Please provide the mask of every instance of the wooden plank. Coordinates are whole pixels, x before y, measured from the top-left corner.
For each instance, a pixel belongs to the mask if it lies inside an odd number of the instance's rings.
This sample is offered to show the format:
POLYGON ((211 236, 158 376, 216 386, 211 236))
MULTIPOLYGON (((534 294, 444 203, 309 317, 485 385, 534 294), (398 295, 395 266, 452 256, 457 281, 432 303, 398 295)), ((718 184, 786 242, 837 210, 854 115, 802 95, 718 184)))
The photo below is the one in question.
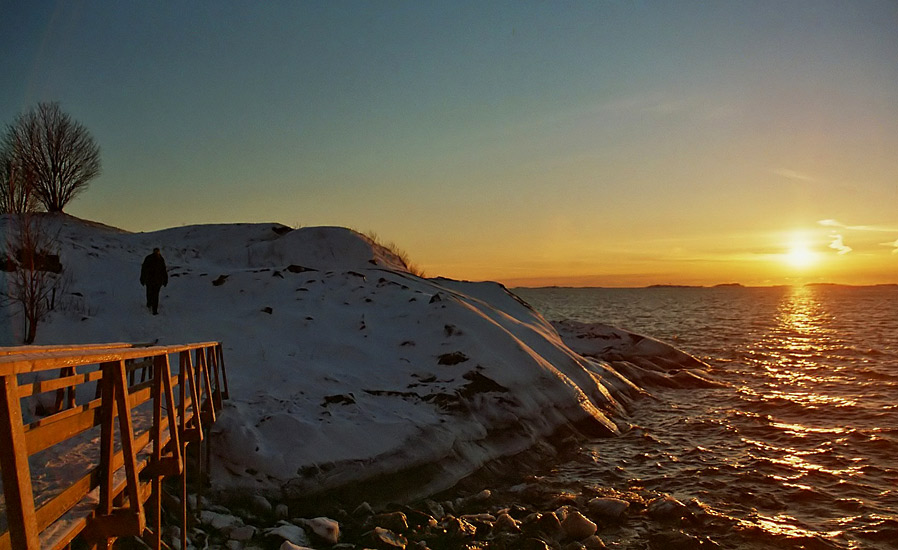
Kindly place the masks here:
POLYGON ((71 544, 78 535, 80 535, 95 515, 95 509, 91 508, 68 523, 59 530, 47 533, 42 533, 41 538, 42 550, 70 550, 71 544))
POLYGON ((26 448, 21 408, 18 396, 17 379, 15 375, 0 377, 0 450, 0 474, 3 482, 8 528, 12 546, 18 549, 39 550, 39 540, 28 456, 26 448))
POLYGON ((78 408, 69 410, 79 412, 76 414, 68 415, 56 421, 33 428, 29 424, 29 428, 25 433, 25 441, 28 454, 30 456, 101 424, 102 415, 99 408, 90 408, 88 403, 86 411, 78 408))
POLYGON ((136 385, 133 388, 129 389, 128 396, 128 400, 129 408, 133 409, 151 400, 152 398, 152 379, 150 381, 136 385))
POLYGON ((37 420, 24 427, 26 434, 30 431, 65 419, 69 417, 84 413, 86 411, 101 408, 101 399, 94 399, 94 400, 74 408, 63 411, 37 420))
MULTIPOLYGON (((77 374, 54 379, 37 381, 19 386, 19 397, 24 398, 33 395, 65 388, 82 384, 98 380, 102 377, 102 373, 98 371, 87 373, 77 374)), ((65 367, 69 369, 74 367, 65 367)))
MULTIPOLYGON (((64 411, 26 426, 24 430, 29 457, 52 446, 60 443, 78 434, 100 425, 102 421, 102 415, 100 411, 102 404, 102 400, 94 400, 89 403, 77 408, 64 411)), ((114 410, 113 416, 117 416, 114 410)))
POLYGON ((99 485, 100 473, 99 468, 95 468, 89 473, 78 480, 61 493, 46 503, 37 510, 37 521, 38 527, 41 531, 45 529, 78 503, 93 490, 99 485))

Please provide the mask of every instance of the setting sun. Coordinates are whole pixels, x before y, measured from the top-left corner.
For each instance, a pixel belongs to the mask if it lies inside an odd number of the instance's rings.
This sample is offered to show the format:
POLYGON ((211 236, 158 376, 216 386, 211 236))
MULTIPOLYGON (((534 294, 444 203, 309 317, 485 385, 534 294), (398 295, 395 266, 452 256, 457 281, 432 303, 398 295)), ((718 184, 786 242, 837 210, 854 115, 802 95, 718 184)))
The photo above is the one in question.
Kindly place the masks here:
POLYGON ((784 259, 790 266, 801 269, 809 267, 818 262, 817 254, 811 250, 806 244, 800 243, 794 243, 784 256, 784 259))

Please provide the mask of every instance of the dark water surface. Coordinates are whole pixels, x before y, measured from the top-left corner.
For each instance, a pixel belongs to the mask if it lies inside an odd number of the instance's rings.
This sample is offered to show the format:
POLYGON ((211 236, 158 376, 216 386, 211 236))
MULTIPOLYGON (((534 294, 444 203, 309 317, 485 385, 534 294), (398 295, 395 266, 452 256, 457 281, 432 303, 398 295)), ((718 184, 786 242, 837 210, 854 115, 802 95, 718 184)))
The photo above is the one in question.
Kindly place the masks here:
POLYGON ((643 399, 628 420, 634 427, 619 438, 603 439, 584 447, 578 459, 557 466, 552 473, 556 481, 611 486, 621 490, 637 487, 670 494, 684 501, 695 497, 719 513, 737 519, 746 544, 755 539, 795 548, 898 548, 898 286, 858 287, 811 286, 774 288, 518 289, 514 291, 550 320, 570 319, 614 325, 668 342, 711 364, 713 377, 730 385, 724 389, 652 390, 656 399, 643 399))

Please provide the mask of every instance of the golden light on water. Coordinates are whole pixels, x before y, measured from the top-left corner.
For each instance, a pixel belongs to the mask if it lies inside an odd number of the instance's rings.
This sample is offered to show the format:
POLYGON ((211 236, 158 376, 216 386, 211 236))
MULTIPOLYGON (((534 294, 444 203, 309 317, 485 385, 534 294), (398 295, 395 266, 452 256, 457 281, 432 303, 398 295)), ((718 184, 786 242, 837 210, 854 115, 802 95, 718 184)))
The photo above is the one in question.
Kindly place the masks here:
MULTIPOLYGON (((791 538, 808 539, 812 539, 820 533, 811 529, 807 529, 801 526, 797 518, 784 514, 768 517, 760 516, 754 520, 760 528, 769 533, 783 536, 791 538)), ((843 534, 841 530, 822 533, 830 537, 834 537, 843 534)), ((751 524, 743 521, 742 524, 746 526, 751 526, 751 524)))
MULTIPOLYGON (((776 326, 765 338, 762 348, 768 350, 767 357, 761 364, 768 376, 778 381, 776 387, 771 388, 761 396, 765 400, 784 400, 807 406, 827 406, 844 407, 856 405, 856 401, 847 397, 827 394, 822 388, 840 375, 830 372, 823 374, 817 363, 826 355, 831 338, 835 336, 828 323, 831 317, 815 293, 814 287, 798 286, 792 288, 783 297, 778 308, 776 326)), ((796 430, 813 430, 793 423, 792 428, 796 430)))

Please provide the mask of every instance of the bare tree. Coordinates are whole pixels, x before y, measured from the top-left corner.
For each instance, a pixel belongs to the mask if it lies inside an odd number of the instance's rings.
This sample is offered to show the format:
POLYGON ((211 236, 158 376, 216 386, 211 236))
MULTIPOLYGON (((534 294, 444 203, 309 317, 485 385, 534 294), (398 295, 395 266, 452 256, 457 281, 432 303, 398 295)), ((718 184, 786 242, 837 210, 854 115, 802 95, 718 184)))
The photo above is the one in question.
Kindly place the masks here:
POLYGON ((25 331, 24 344, 34 343, 38 325, 54 307, 56 294, 61 293, 64 279, 58 253, 54 253, 56 239, 48 232, 43 223, 42 214, 26 214, 6 215, 7 250, 13 255, 8 261, 12 270, 6 273, 7 284, 2 296, 5 302, 19 305, 25 322, 25 331))
POLYGON ((18 214, 35 211, 37 205, 32 192, 33 184, 33 177, 24 170, 5 146, 0 151, 0 214, 5 213, 18 214))
POLYGON ((89 181, 100 173, 99 147, 85 127, 63 112, 57 102, 38 104, 36 108, 19 117, 10 125, 4 138, 3 148, 8 149, 15 165, 28 175, 34 196, 48 212, 60 212, 74 197, 88 186, 89 181))

